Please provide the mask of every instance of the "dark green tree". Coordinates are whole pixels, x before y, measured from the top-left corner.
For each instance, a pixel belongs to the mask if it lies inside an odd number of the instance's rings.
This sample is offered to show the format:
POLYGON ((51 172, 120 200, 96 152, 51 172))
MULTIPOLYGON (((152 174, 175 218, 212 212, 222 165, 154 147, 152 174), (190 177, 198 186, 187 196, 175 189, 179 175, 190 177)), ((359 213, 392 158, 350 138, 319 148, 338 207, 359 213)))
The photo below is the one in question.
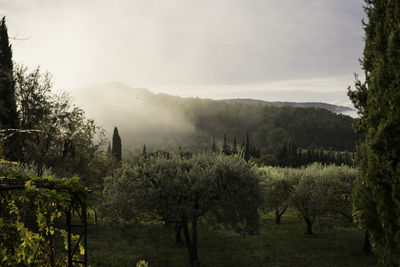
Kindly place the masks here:
POLYGON ((245 149, 244 154, 244 158, 247 162, 251 157, 250 150, 250 147, 249 134, 247 130, 246 134, 246 138, 245 149))
POLYGON ((112 154, 115 158, 118 161, 116 162, 121 162, 122 158, 122 148, 121 139, 119 135, 117 127, 114 128, 114 129, 112 141, 112 154))
POLYGON ((226 154, 224 155, 229 155, 231 154, 231 150, 228 144, 227 145, 227 141, 226 134, 224 134, 223 145, 222 143, 221 149, 221 153, 226 154))
POLYGON ((233 141, 233 145, 232 152, 233 154, 237 154, 238 150, 237 149, 237 143, 236 136, 234 136, 233 141))
MULTIPOLYGON (((0 128, 7 129, 15 129, 19 128, 19 123, 16 105, 15 94, 15 86, 13 74, 12 50, 9 41, 7 27, 5 22, 5 18, 4 16, 0 22, 0 128)), ((7 139, 4 145, 4 154, 7 159, 12 160, 18 160, 18 145, 16 136, 15 135, 7 139)))
POLYGON ((366 77, 365 82, 361 82, 356 76, 355 90, 349 90, 348 94, 360 116, 357 128, 358 132, 365 138, 358 146, 356 160, 360 171, 355 186, 353 200, 353 207, 356 220, 363 229, 369 233, 372 246, 381 259, 383 265, 392 266, 400 266, 400 225, 399 221, 400 215, 400 120, 400 1, 366 0, 365 10, 368 20, 364 22, 365 36, 365 45, 363 58, 361 62, 366 77))
POLYGON ((146 146, 144 143, 142 153, 145 158, 147 158, 147 151, 146 146))
POLYGON ((217 151, 215 141, 215 136, 213 136, 212 150, 212 152, 216 152, 217 151))
POLYGON ((111 155, 112 150, 111 145, 111 143, 109 142, 107 150, 107 154, 110 155, 111 155))

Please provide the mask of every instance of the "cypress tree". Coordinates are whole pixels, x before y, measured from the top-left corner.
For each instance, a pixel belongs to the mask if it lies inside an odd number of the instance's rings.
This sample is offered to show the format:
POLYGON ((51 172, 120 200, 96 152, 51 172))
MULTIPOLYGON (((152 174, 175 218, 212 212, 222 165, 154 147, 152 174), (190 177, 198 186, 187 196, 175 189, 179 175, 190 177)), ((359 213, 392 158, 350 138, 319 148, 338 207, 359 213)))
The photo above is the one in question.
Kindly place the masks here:
POLYGON ((244 158, 247 162, 249 160, 251 156, 250 153, 250 147, 249 134, 247 130, 246 135, 246 140, 245 149, 244 158))
POLYGON ((365 10, 369 22, 364 22, 365 36, 365 45, 363 57, 361 61, 366 79, 362 83, 356 76, 355 91, 349 90, 348 94, 357 109, 360 116, 358 123, 357 130, 364 139, 357 147, 356 162, 359 169, 359 175, 356 180, 353 197, 353 204, 355 219, 366 232, 366 236, 371 242, 375 252, 379 255, 383 264, 389 266, 400 266, 400 260, 400 157, 400 22, 400 1, 366 0, 365 10))
POLYGON ((226 133, 225 135, 224 133, 223 145, 222 143, 221 152, 222 153, 226 155, 230 155, 231 153, 231 152, 227 143, 226 133))
POLYGON ((216 136, 213 136, 212 150, 212 152, 216 152, 217 148, 216 150, 215 137, 216 136))
POLYGON ((236 136, 234 136, 233 141, 233 151, 232 152, 233 154, 237 154, 238 150, 237 149, 237 145, 236 136))
POLYGON ((289 156, 288 150, 287 147, 287 143, 286 138, 283 143, 283 144, 280 145, 279 151, 277 157, 279 161, 279 163, 281 167, 285 167, 289 166, 288 160, 289 156))
MULTIPOLYGON (((5 21, 5 17, 4 16, 0 22, 0 128, 5 129, 15 129, 19 128, 19 123, 16 105, 15 94, 15 85, 13 77, 13 73, 12 50, 9 41, 8 33, 5 21)), ((19 150, 16 135, 6 140, 4 147, 4 153, 6 158, 10 160, 17 160, 19 150)))
POLYGON ((182 150, 181 145, 179 145, 178 152, 178 153, 181 159, 182 157, 183 159, 184 154, 182 150))
POLYGON ((112 154, 115 158, 118 161, 116 162, 121 162, 122 158, 122 150, 121 139, 119 135, 117 127, 114 128, 114 129, 112 141, 112 154))
POLYGON ((109 142, 107 150, 107 154, 110 155, 111 155, 112 150, 111 145, 111 143, 109 142))
POLYGON ((147 151, 146 146, 144 143, 142 153, 145 158, 147 158, 147 151))

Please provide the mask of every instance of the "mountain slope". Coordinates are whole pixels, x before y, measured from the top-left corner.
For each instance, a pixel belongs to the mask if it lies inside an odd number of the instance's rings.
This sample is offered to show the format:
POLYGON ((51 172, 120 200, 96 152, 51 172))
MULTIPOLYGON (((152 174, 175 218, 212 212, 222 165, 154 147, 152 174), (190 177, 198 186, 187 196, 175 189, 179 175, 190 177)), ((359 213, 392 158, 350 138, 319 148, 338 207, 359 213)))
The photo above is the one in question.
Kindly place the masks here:
MULTIPOLYGON (((139 150, 144 144, 151 149, 161 149, 176 150, 178 146, 195 151, 209 150, 214 136, 219 145, 225 133, 228 138, 228 142, 232 143, 234 135, 239 145, 245 139, 247 130, 253 143, 264 151, 277 146, 285 139, 292 138, 300 147, 308 147, 312 146, 329 149, 344 150, 354 150, 356 137, 351 126, 356 121, 348 116, 333 113, 326 109, 311 107, 305 107, 280 106, 279 101, 272 105, 260 100, 231 100, 217 101, 209 99, 191 98, 184 98, 162 94, 155 94, 145 89, 133 88, 122 83, 113 82, 79 89, 73 94, 75 102, 81 105, 90 117, 94 118, 98 124, 110 132, 114 126, 118 127, 125 150, 139 150)), ((336 109, 333 105, 323 105, 324 108, 336 109)))

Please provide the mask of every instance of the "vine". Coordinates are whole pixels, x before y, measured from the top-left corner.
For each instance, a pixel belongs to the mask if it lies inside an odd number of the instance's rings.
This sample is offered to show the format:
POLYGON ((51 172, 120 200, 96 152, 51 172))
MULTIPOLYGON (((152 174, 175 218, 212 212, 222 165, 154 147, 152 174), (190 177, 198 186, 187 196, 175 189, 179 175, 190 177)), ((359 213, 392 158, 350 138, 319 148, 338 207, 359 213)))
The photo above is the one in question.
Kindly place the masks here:
MULTIPOLYGON (((80 184, 78 177, 57 179, 49 176, 45 177, 34 177, 18 172, 17 164, 0 159, 0 186, 1 190, 0 203, 0 257, 2 264, 7 266, 24 265, 55 266, 66 265, 67 261, 66 251, 67 247, 67 233, 64 227, 66 222, 61 219, 67 211, 75 209, 86 203, 88 190, 80 184)), ((80 244, 80 253, 84 254, 84 249, 80 244)), ((72 239, 77 241, 78 237, 73 235, 72 239)))

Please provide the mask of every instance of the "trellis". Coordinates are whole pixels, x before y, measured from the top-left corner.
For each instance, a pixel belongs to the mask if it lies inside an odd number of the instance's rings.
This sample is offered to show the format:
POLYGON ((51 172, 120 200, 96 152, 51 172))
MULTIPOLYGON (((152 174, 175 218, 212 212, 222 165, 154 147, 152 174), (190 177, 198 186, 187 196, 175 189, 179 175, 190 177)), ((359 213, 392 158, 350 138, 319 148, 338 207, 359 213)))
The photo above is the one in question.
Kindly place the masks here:
MULTIPOLYGON (((87 239, 87 212, 86 199, 82 199, 78 194, 71 194, 73 199, 77 200, 78 206, 71 205, 66 209, 64 211, 66 219, 65 225, 67 233, 67 266, 71 267, 77 264, 81 264, 86 267, 88 266, 87 239), (80 229, 79 234, 78 242, 73 245, 72 238, 72 228, 76 228, 80 229), (79 220, 78 224, 72 224, 72 214, 78 213, 79 220), (82 244, 84 249, 83 255, 80 254, 78 249, 80 244, 82 244)), ((20 183, 18 179, 13 178, 1 179, 0 188, 1 195, 4 197, 3 192, 7 192, 17 190, 24 190, 26 187, 25 183, 20 183)), ((37 186, 40 188, 47 188, 44 186, 37 186)))

